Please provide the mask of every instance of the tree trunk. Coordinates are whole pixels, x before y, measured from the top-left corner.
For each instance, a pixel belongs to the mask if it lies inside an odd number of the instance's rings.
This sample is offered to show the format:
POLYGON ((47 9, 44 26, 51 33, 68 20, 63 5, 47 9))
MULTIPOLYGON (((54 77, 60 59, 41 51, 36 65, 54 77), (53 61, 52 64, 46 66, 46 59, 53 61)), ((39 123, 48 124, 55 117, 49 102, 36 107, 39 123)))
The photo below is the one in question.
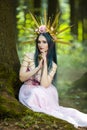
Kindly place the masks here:
POLYGON ((16 28, 15 10, 17 2, 14 0, 0 0, 0 102, 1 100, 0 109, 0 115, 3 116, 12 116, 12 115, 16 116, 21 114, 22 111, 23 113, 24 106, 22 110, 22 107, 20 103, 19 103, 15 97, 17 97, 18 88, 20 83, 19 79, 18 78, 18 73, 20 64, 19 61, 16 48, 16 38, 15 34, 16 28), (20 108, 21 106, 21 110, 20 108))
POLYGON ((75 0, 71 1, 72 0, 69 0, 70 4, 70 21, 71 25, 74 25, 71 29, 72 34, 74 34, 76 39, 77 39, 78 35, 78 5, 75 0), (76 5, 77 5, 77 6, 76 7, 76 5))
POLYGON ((35 1, 37 0, 34 0, 34 8, 35 12, 34 12, 36 16, 39 16, 40 14, 41 0, 35 1))
POLYGON ((79 18, 82 22, 82 32, 83 32, 82 36, 83 40, 82 38, 83 42, 83 44, 84 42, 86 46, 87 38, 87 12, 86 14, 87 10, 86 12, 87 8, 87 1, 83 0, 80 0, 79 5, 79 10, 80 14, 79 12, 79 18))
POLYGON ((60 1, 56 0, 55 1, 54 3, 53 0, 48 0, 48 18, 51 17, 52 17, 51 21, 52 20, 51 22, 53 22, 54 19, 57 12, 58 11, 60 11, 59 6, 59 2, 60 1))

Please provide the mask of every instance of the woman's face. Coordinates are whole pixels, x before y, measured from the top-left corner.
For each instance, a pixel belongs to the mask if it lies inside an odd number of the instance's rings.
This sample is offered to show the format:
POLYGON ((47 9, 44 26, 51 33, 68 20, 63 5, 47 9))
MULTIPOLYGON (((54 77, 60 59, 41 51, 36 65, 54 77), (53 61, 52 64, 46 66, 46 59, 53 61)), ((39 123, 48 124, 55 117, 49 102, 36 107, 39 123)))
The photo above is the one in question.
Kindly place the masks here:
POLYGON ((41 53, 49 51, 48 50, 48 44, 46 38, 42 35, 40 35, 38 39, 38 48, 40 52, 41 53))

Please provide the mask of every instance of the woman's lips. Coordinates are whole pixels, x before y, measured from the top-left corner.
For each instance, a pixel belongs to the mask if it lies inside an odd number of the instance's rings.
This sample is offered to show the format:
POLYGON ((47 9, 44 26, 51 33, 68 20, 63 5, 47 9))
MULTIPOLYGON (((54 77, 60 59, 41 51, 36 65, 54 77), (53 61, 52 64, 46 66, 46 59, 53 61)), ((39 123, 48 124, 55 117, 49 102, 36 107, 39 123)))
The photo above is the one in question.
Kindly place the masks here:
POLYGON ((41 48, 39 49, 43 49, 45 48, 41 48))
POLYGON ((44 50, 44 48, 40 48, 40 50, 44 50))

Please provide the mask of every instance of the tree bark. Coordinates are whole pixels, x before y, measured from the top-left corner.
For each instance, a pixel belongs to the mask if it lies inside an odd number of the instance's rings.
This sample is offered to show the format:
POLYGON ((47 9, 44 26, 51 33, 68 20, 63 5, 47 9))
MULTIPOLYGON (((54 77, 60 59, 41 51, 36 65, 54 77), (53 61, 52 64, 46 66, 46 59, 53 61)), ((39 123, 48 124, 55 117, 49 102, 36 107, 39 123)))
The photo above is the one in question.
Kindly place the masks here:
POLYGON ((34 10, 36 11, 33 13, 37 16, 41 15, 40 14, 41 2, 41 0, 35 1, 37 0, 34 0, 34 10))
POLYGON ((78 35, 78 6, 75 5, 79 5, 75 3, 77 2, 74 0, 73 1, 69 0, 70 4, 70 24, 73 25, 74 25, 71 29, 72 34, 76 35, 75 36, 76 39, 78 35))
POLYGON ((79 5, 79 13, 80 11, 79 16, 80 21, 81 19, 82 25, 82 32, 83 32, 82 37, 83 39, 82 40, 84 41, 83 44, 84 42, 86 46, 87 38, 87 12, 86 14, 87 6, 87 1, 83 0, 80 0, 79 5))
POLYGON ((54 19, 57 12, 58 11, 60 11, 59 5, 59 1, 58 0, 54 0, 56 1, 54 3, 53 0, 48 0, 48 18, 52 17, 51 21, 52 23, 54 19))
POLYGON ((78 37, 78 35, 80 35, 78 31, 79 27, 80 26, 78 26, 80 22, 82 24, 82 28, 80 27, 82 31, 82 35, 81 38, 82 36, 82 41, 85 43, 84 41, 87 41, 87 12, 86 14, 87 6, 87 1, 83 0, 76 1, 74 0, 73 1, 69 0, 70 6, 70 12, 71 10, 70 15, 70 19, 71 25, 74 25, 71 29, 72 34, 74 34, 76 39, 79 40, 78 37))
POLYGON ((18 91, 20 82, 18 77, 19 65, 20 67, 19 59, 17 54, 16 45, 16 34, 15 36, 16 28, 16 21, 15 17, 16 15, 15 13, 17 1, 15 0, 0 0, 0 103, 0 113, 1 117, 4 116, 10 116, 15 115, 13 116, 21 115, 24 109, 21 105, 16 98, 17 96, 18 91))

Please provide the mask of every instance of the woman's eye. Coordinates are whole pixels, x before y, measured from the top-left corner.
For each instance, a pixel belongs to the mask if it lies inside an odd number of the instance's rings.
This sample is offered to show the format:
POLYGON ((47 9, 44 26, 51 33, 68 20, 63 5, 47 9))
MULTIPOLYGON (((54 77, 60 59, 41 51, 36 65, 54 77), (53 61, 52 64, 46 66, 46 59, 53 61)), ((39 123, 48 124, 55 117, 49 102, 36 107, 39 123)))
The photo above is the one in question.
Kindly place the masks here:
POLYGON ((38 41, 38 44, 42 43, 46 44, 48 42, 46 41, 38 41))
POLYGON ((43 43, 48 43, 45 41, 43 41, 43 43))
POLYGON ((42 42, 38 41, 38 45, 39 44, 42 42))

